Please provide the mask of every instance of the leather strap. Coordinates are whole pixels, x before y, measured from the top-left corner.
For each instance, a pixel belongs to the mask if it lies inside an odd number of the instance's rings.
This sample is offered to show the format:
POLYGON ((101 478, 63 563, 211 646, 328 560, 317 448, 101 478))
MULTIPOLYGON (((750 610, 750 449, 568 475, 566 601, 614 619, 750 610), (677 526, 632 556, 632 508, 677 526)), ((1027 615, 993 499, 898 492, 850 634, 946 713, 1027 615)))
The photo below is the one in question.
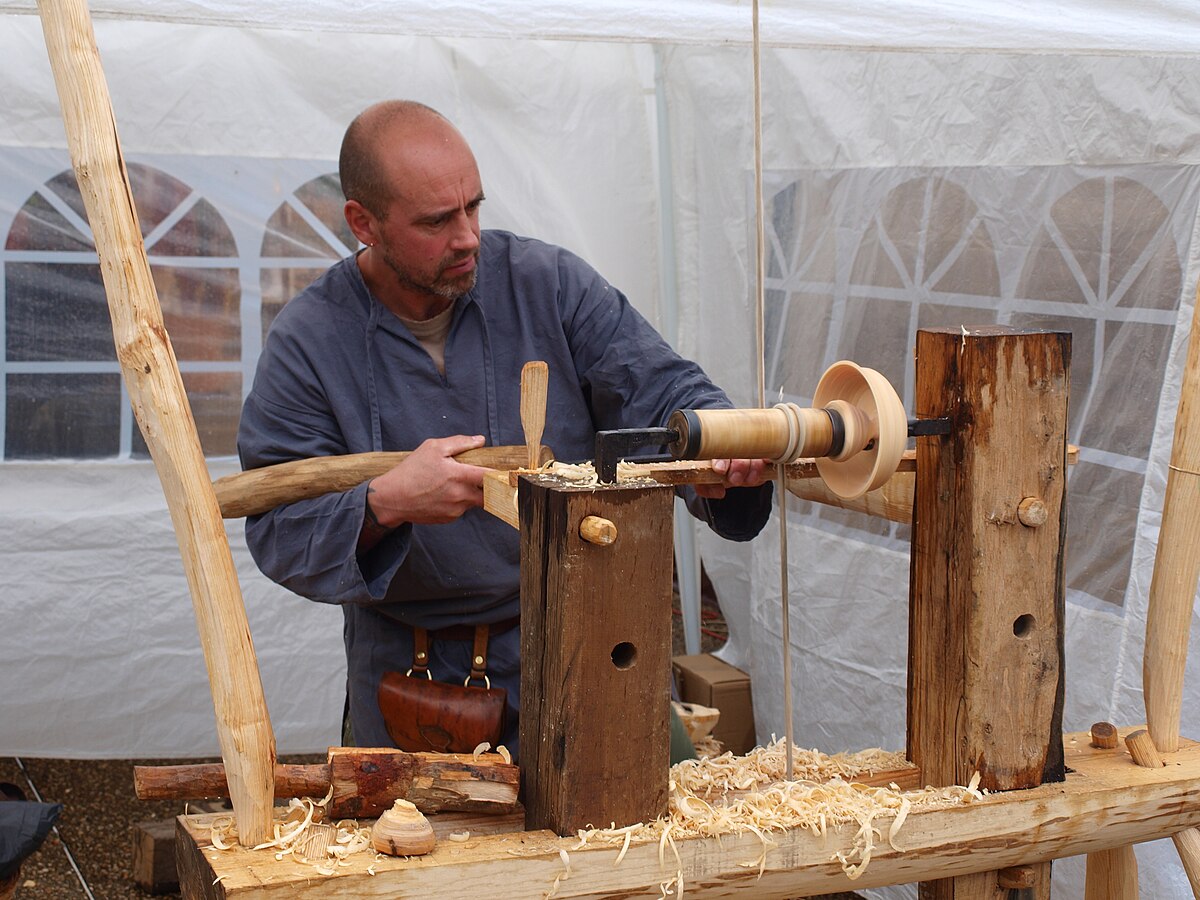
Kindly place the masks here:
POLYGON ((421 628, 413 628, 413 664, 407 674, 413 676, 431 678, 428 668, 429 660, 429 639, 428 630, 421 628))
POLYGON ((480 625, 475 627, 472 655, 472 668, 466 681, 467 685, 473 680, 483 680, 490 688, 490 682, 486 675, 487 651, 490 629, 488 625, 480 625))
MULTIPOLYGON (((474 632, 471 670, 464 683, 468 685, 473 681, 482 681, 490 688, 490 679, 486 676, 487 652, 491 627, 487 624, 474 626, 474 632)), ((429 634, 428 629, 413 627, 413 664, 406 674, 410 676, 433 678, 429 672, 429 634)))

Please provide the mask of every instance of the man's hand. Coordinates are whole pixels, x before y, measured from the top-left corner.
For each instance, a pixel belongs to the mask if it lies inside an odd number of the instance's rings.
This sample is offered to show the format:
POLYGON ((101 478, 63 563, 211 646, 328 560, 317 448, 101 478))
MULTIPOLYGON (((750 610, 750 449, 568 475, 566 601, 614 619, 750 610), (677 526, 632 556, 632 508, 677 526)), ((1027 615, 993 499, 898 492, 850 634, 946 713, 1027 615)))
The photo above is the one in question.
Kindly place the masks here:
POLYGON ((453 457, 468 450, 480 448, 485 444, 484 436, 455 436, 426 440, 405 459, 387 472, 371 481, 368 488, 363 527, 359 542, 359 552, 368 549, 387 533, 406 522, 416 524, 436 524, 454 521, 470 508, 483 506, 483 478, 486 468, 459 463, 453 457))
POLYGON ((694 485, 697 496, 708 499, 719 499, 725 496, 728 487, 753 487, 763 484, 766 480, 765 472, 769 461, 764 459, 718 459, 712 461, 713 471, 724 476, 722 483, 698 484, 694 485))

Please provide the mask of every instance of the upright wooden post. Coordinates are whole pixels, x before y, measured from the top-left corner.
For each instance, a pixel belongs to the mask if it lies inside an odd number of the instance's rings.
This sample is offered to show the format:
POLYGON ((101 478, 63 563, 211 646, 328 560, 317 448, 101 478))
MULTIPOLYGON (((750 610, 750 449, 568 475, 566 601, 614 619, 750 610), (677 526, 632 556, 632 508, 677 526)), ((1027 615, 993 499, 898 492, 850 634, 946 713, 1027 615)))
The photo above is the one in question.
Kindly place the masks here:
MULTIPOLYGON (((1065 777, 1062 752, 1063 552, 1065 529, 1065 464, 1070 335, 1062 333, 1022 333, 1001 326, 977 330, 923 329, 917 339, 916 413, 919 418, 950 418, 950 435, 918 439, 913 527, 909 650, 908 753, 931 785, 965 784, 979 771, 982 787, 993 791, 1025 788, 1065 777)), ((994 896, 996 879, 947 879, 922 885, 922 896, 942 900, 994 896)), ((1037 896, 1047 896, 1048 873, 1041 873, 1032 889, 1037 896)))
POLYGON ((275 745, 243 602, 226 534, 152 279, 114 121, 113 112, 85 0, 40 0, 39 7, 49 57, 59 94, 73 166, 93 234, 111 314, 116 351, 135 414, 161 480, 188 579, 215 707, 218 733, 241 843, 254 846, 271 838, 275 745))
POLYGON ((549 477, 522 477, 518 490, 521 536, 521 696, 520 755, 527 829, 548 828, 564 836, 587 826, 605 827, 651 820, 666 812, 668 796, 673 491, 668 487, 563 487, 549 477), (594 543, 581 536, 581 523, 591 515, 613 522, 616 536, 612 543, 594 543))

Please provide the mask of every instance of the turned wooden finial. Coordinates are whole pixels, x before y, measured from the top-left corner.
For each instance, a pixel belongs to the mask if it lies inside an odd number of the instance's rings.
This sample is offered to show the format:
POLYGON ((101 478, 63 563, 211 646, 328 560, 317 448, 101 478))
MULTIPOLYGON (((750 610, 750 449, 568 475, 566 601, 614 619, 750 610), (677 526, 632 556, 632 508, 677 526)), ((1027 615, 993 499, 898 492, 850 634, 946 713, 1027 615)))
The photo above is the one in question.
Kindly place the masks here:
POLYGON ((378 852, 395 856, 411 856, 427 854, 435 847, 436 839, 430 823, 414 804, 404 799, 397 799, 393 806, 382 814, 372 828, 372 845, 378 852))

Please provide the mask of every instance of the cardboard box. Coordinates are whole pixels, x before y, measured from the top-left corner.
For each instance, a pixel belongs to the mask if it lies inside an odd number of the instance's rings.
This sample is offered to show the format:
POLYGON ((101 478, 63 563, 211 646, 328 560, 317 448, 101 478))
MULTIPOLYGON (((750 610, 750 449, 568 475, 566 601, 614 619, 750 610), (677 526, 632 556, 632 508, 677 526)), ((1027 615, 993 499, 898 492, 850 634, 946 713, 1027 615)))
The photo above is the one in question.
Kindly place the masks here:
POLYGON ((722 713, 712 734, 727 750, 743 755, 756 745, 750 678, 747 674, 710 654, 698 654, 673 657, 673 674, 682 701, 717 708, 722 713))

